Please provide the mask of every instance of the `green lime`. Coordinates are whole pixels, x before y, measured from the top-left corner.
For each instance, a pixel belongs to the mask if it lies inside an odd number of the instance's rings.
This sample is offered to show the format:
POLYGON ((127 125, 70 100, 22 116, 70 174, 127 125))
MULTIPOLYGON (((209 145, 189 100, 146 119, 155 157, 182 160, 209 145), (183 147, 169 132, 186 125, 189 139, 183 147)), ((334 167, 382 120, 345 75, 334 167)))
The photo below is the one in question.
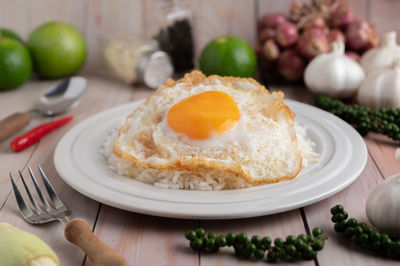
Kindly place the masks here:
POLYGON ((17 41, 13 39, 8 38, 0 37, 0 90, 8 90, 19 86, 28 80, 31 74, 32 70, 32 64, 31 59, 29 53, 27 49, 24 45, 17 41))
POLYGON ((19 41, 20 43, 24 43, 22 39, 17 33, 10 29, 5 28, 1 28, 0 31, 0 36, 7 38, 9 38, 19 41))
POLYGON ((41 77, 46 78, 57 78, 67 76, 72 74, 79 70, 85 62, 86 54, 86 45, 82 36, 78 30, 72 26, 68 24, 60 22, 49 22, 38 27, 29 37, 27 45, 32 57, 36 73, 41 77))
POLYGON ((200 57, 200 62, 199 62, 201 71, 208 75, 215 74, 223 76, 252 77, 255 73, 257 66, 257 60, 256 55, 251 46, 244 40, 238 37, 226 36, 222 36, 211 41, 203 50, 200 57))

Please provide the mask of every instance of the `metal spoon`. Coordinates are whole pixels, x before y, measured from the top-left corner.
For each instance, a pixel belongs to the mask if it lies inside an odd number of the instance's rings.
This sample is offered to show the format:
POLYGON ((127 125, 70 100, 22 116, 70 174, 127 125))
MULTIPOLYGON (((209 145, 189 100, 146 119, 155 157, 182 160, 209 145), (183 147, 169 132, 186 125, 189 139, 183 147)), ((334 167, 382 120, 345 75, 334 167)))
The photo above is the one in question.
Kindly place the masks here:
POLYGON ((84 77, 75 76, 57 83, 56 85, 52 87, 43 95, 39 98, 32 109, 26 112, 17 112, 7 117, 0 121, 0 141, 2 141, 19 131, 27 125, 29 124, 32 113, 38 113, 44 116, 53 116, 67 111, 78 105, 85 93, 87 88, 87 81, 84 77))

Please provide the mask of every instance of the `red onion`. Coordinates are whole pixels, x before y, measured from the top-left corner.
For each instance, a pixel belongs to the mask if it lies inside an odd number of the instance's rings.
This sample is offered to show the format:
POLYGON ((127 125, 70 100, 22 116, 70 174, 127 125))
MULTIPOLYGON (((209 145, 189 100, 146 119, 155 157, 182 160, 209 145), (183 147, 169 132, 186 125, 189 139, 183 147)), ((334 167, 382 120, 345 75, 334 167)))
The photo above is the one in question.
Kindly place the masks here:
POLYGON ((360 63, 360 55, 354 52, 350 51, 346 51, 345 54, 345 55, 359 63, 360 63))
POLYGON ((333 29, 328 33, 327 37, 328 41, 330 44, 336 41, 339 41, 345 43, 345 36, 342 31, 341 31, 337 29, 333 29))
POLYGON ((358 51, 363 51, 370 48, 375 47, 379 44, 379 37, 373 28, 372 24, 362 20, 360 21, 355 21, 349 24, 346 31, 346 44, 352 49, 358 51))
POLYGON ((274 29, 276 29, 279 25, 283 23, 288 22, 288 20, 284 14, 277 12, 276 13, 268 14, 261 17, 258 22, 257 25, 259 32, 264 28, 268 27, 274 29))
POLYGON ((326 28, 326 23, 324 19, 320 16, 316 16, 312 17, 305 22, 302 28, 304 29, 302 30, 307 30, 307 29, 316 27, 317 28, 326 28))
POLYGON ((344 29, 351 23, 356 20, 356 17, 353 12, 349 9, 338 8, 332 15, 332 20, 331 22, 333 27, 337 28, 344 29))
POLYGON ((297 27, 293 24, 289 22, 287 22, 282 24, 278 27, 276 31, 275 40, 280 46, 284 47, 288 47, 296 43, 298 39, 298 32, 297 27))
POLYGON ((273 39, 275 36, 275 30, 271 28, 268 27, 263 29, 259 32, 258 39, 260 44, 264 43, 265 41, 269 39, 273 39))
POLYGON ((262 48, 262 53, 265 58, 270 61, 276 60, 279 56, 280 51, 278 46, 274 40, 270 39, 265 42, 262 48))
POLYGON ((302 78, 304 70, 304 61, 302 57, 294 50, 290 49, 285 51, 279 56, 278 61, 278 70, 281 75, 285 78, 285 80, 293 82, 300 80, 302 78))
POLYGON ((330 48, 328 40, 326 36, 326 32, 324 29, 316 28, 312 28, 303 32, 303 34, 299 37, 298 46, 297 46, 300 53, 307 58, 311 59, 320 54, 323 53, 329 52, 330 48))

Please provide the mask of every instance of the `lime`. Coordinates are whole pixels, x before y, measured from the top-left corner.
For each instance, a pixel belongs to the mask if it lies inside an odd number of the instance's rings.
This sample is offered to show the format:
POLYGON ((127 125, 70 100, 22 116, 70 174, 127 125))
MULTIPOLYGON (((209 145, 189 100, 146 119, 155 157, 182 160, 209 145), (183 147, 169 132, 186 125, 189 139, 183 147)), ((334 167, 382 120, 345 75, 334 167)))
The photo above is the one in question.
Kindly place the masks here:
POLYGON ((0 37, 0 90, 6 90, 11 89, 17 87, 22 84, 29 79, 32 71, 32 64, 31 59, 29 53, 27 49, 24 45, 17 41, 13 39, 8 38, 0 37))
POLYGON ((33 60, 35 72, 41 77, 46 78, 57 78, 67 76, 72 74, 79 70, 85 61, 86 55, 86 45, 82 36, 78 30, 72 26, 68 24, 60 22, 49 22, 38 27, 29 37, 27 44, 33 60))
POLYGON ((22 39, 17 33, 10 29, 5 28, 1 28, 0 31, 0 36, 13 39, 19 41, 20 43, 24 43, 22 39))
POLYGON ((244 40, 238 37, 226 36, 222 36, 211 41, 202 51, 199 62, 201 71, 207 75, 215 74, 223 76, 251 77, 255 74, 257 63, 256 55, 251 46, 244 40))

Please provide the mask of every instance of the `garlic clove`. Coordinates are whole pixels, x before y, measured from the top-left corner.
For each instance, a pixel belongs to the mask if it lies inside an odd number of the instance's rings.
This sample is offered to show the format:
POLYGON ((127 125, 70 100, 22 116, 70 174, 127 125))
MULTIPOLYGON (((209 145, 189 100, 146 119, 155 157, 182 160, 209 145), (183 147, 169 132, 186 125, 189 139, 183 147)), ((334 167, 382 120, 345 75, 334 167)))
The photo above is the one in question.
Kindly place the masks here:
POLYGON ((368 75, 379 69, 390 66, 395 58, 400 55, 400 46, 396 43, 397 34, 394 30, 385 34, 383 38, 382 45, 379 47, 368 50, 362 57, 360 62, 362 67, 367 75, 368 75))
POLYGON ((359 104, 367 106, 371 108, 400 108, 400 57, 396 57, 389 66, 376 70, 372 73, 362 82, 357 94, 356 99, 359 104))
POLYGON ((395 175, 391 176, 381 183, 377 185, 368 197, 366 204, 366 210, 367 216, 372 225, 378 229, 381 232, 385 233, 394 238, 400 237, 400 173, 395 175))

